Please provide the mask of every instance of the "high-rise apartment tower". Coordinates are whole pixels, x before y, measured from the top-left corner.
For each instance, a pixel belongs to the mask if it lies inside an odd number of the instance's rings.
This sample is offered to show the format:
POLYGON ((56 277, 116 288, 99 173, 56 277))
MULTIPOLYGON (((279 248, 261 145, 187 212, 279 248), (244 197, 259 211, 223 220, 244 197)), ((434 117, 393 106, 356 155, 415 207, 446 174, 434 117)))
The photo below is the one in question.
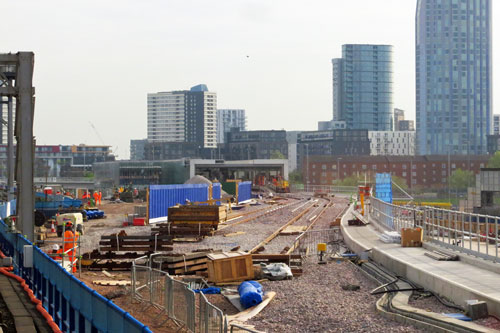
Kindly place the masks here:
POLYGON ((416 116, 418 153, 422 155, 435 154, 486 154, 486 136, 491 133, 492 112, 491 77, 492 52, 491 45, 491 0, 418 0, 416 12, 416 116))
POLYGON ((347 129, 364 129, 372 131, 385 131, 392 130, 393 88, 392 55, 392 45, 372 45, 348 44, 342 46, 342 59, 332 59, 333 73, 333 120, 338 121, 345 121, 347 129))
POLYGON ((200 148, 217 148, 216 130, 217 118, 217 100, 216 93, 208 91, 207 85, 199 85, 192 88, 188 91, 179 91, 152 93, 148 94, 148 140, 154 141, 173 142, 185 142, 198 144, 200 148))

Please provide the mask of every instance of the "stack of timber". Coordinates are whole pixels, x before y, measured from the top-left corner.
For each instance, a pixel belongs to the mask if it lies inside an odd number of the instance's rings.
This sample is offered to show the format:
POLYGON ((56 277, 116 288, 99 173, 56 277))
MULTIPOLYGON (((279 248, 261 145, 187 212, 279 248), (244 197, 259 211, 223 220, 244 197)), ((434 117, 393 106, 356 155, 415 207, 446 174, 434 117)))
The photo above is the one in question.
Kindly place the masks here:
POLYGON ((288 265, 291 269, 294 276, 298 276, 302 275, 303 270, 302 269, 302 256, 299 254, 253 254, 252 257, 253 264, 258 264, 265 263, 263 264, 278 263, 284 263, 288 265))
POLYGON ((132 260, 156 252, 163 252, 167 253, 173 250, 172 243, 172 237, 167 235, 138 235, 128 236, 123 231, 118 234, 108 235, 102 235, 99 244, 99 250, 84 254, 81 261, 82 266, 90 270, 129 270, 132 265, 132 260))
POLYGON ((155 265, 161 263, 162 270, 167 272, 171 275, 199 275, 203 276, 206 275, 207 267, 208 255, 215 252, 211 250, 205 250, 207 251, 202 251, 180 254, 176 254, 174 253, 162 256, 155 257, 155 265))
POLYGON ((212 235, 214 228, 210 225, 199 223, 176 223, 168 222, 166 223, 160 223, 155 225, 151 230, 153 235, 154 234, 171 236, 175 238, 182 238, 187 237, 192 238, 198 241, 202 239, 206 236, 212 235))
POLYGON ((218 228, 219 223, 224 223, 227 219, 226 206, 208 205, 180 205, 178 206, 170 207, 168 210, 168 223, 162 223, 155 226, 152 230, 153 233, 157 233, 161 235, 169 235, 178 238, 186 237, 200 240, 206 236, 212 235, 212 232, 218 228))
POLYGON ((116 235, 102 236, 101 237, 99 252, 129 252, 133 251, 149 253, 160 252, 167 252, 173 250, 172 243, 172 237, 167 235, 142 235, 124 236, 116 235))

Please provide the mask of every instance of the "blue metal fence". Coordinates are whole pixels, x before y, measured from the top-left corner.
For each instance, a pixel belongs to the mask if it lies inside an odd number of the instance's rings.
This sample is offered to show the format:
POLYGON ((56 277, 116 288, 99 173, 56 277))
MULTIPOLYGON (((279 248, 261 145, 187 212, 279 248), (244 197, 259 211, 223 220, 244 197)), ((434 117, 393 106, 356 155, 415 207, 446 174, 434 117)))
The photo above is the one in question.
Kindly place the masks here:
POLYGON ((238 202, 241 202, 246 201, 251 199, 251 194, 252 182, 248 181, 244 182, 242 182, 238 183, 238 202))
MULTIPOLYGON (((215 199, 220 199, 221 197, 222 187, 220 183, 213 183, 212 190, 212 198, 215 199)), ((216 202, 217 205, 220 205, 220 201, 216 202)))
MULTIPOLYGON (((185 204, 187 200, 193 202, 208 201, 208 184, 184 184, 182 185, 151 185, 149 188, 149 217, 150 223, 165 221, 168 214, 168 208, 178 204, 185 204)), ((217 193, 219 199, 220 197, 220 185, 213 184, 213 188, 217 193)), ((217 196, 213 195, 214 199, 217 196)))
POLYGON ((138 321, 111 301, 105 298, 69 273, 40 249, 34 245, 33 256, 33 268, 24 268, 23 263, 23 253, 25 245, 33 245, 20 234, 9 232, 8 227, 4 222, 0 220, 0 249, 8 256, 13 256, 14 273, 22 277, 30 287, 37 298, 42 301, 42 305, 46 309, 63 332, 145 332, 152 332, 149 328, 138 321))

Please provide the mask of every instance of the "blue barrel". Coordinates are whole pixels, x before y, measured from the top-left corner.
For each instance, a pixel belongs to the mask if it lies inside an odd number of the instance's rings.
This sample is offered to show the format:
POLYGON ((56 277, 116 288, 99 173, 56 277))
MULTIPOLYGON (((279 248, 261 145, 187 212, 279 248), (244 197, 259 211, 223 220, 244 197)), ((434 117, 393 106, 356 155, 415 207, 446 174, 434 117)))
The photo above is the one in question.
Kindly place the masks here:
POLYGON ((240 302, 245 309, 252 307, 262 302, 263 295, 262 286, 261 284, 255 281, 245 281, 239 285, 238 290, 240 297, 240 302))

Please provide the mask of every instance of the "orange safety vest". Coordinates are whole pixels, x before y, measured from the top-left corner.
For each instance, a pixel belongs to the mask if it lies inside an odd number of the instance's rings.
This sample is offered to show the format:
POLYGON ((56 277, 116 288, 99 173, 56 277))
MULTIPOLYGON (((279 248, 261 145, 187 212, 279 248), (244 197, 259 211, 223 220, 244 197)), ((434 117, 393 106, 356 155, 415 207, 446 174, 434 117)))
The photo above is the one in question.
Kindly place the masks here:
MULTIPOLYGON (((74 234, 71 230, 66 230, 64 234, 63 252, 65 252, 73 248, 74 234)), ((69 256, 69 251, 68 254, 69 256)))

